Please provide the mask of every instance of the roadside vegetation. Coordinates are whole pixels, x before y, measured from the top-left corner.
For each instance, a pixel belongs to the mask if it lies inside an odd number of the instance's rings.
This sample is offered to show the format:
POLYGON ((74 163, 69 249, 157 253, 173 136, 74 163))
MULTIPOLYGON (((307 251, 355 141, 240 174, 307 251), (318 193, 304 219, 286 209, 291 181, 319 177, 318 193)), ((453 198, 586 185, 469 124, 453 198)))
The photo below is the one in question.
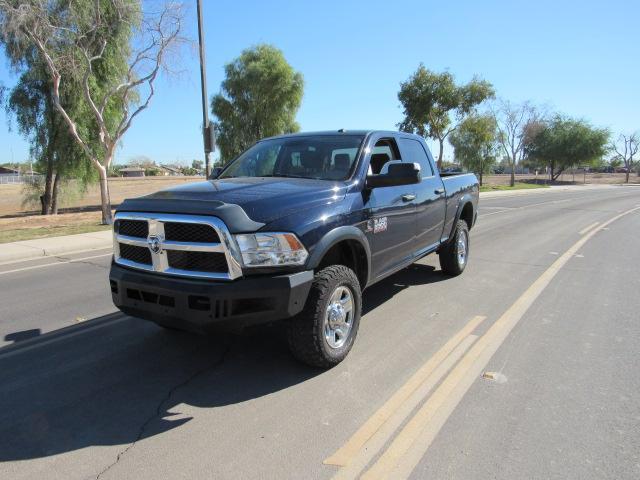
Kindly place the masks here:
POLYGON ((0 243, 16 242, 41 238, 70 235, 77 234, 108 230, 111 226, 102 224, 98 221, 94 220, 89 222, 69 225, 55 225, 43 227, 26 227, 4 230, 0 231, 0 243))
POLYGON ((479 188, 481 192, 496 191, 523 190, 536 189, 545 188, 549 188, 549 185, 542 184, 526 183, 522 183, 516 182, 513 186, 507 185, 483 185, 479 188))

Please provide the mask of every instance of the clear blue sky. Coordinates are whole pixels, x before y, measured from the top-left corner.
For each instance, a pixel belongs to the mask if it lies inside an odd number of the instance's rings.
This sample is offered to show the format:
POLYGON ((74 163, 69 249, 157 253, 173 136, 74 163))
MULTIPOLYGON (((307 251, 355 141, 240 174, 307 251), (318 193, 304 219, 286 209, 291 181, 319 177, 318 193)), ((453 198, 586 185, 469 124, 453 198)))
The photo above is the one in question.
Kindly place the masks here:
MULTIPOLYGON (((396 96, 400 85, 421 63, 435 71, 448 70, 460 81, 469 81, 475 74, 493 83, 499 96, 515 101, 531 100, 572 116, 581 117, 615 132, 640 130, 640 65, 638 61, 640 2, 624 1, 460 1, 456 2, 400 1, 228 1, 204 0, 209 95, 219 91, 224 65, 249 46, 266 41, 281 49, 291 65, 305 76, 305 95, 297 118, 303 130, 350 128, 394 129, 403 116, 396 96)), ((181 76, 161 80, 152 105, 131 128, 116 156, 119 163, 137 155, 146 155, 161 163, 186 162, 203 157, 200 133, 201 118, 198 61, 196 51, 184 53, 181 76)), ((26 159, 28 146, 15 131, 8 132, 6 114, 0 110, 0 162, 26 159)), ((189 34, 196 38, 195 0, 188 3, 189 34)), ((0 82, 9 87, 16 80, 3 61, 0 71, 0 82)))

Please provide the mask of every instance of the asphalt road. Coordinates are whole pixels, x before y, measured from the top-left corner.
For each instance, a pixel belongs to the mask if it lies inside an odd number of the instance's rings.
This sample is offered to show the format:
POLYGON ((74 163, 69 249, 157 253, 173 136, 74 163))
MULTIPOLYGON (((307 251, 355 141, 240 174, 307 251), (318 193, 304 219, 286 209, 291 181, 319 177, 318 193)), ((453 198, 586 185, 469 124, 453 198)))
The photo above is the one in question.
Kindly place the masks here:
POLYGON ((163 331, 153 325, 114 312, 107 286, 108 251, 0 266, 0 423, 0 478, 150 478, 379 478, 591 478, 640 478, 640 315, 640 241, 640 208, 640 187, 613 187, 598 189, 482 199, 478 223, 471 233, 470 262, 462 277, 443 277, 433 255, 364 292, 364 315, 356 344, 347 360, 329 372, 306 368, 290 358, 279 328, 266 328, 245 336, 202 337, 163 331))

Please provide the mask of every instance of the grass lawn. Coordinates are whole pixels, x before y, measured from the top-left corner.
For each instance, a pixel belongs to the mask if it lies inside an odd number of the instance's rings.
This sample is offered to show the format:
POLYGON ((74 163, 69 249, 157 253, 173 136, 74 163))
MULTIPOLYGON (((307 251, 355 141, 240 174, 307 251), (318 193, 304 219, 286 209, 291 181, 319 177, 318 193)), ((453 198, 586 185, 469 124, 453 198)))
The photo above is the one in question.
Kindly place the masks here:
POLYGON ((27 228, 19 228, 0 230, 0 244, 9 242, 13 242, 48 237, 85 233, 106 230, 110 229, 110 226, 92 222, 92 223, 68 225, 55 225, 43 227, 27 228))
POLYGON ((481 192, 511 190, 533 189, 544 188, 549 188, 548 185, 539 184, 521 183, 517 183, 512 187, 505 185, 483 185, 479 188, 481 192))

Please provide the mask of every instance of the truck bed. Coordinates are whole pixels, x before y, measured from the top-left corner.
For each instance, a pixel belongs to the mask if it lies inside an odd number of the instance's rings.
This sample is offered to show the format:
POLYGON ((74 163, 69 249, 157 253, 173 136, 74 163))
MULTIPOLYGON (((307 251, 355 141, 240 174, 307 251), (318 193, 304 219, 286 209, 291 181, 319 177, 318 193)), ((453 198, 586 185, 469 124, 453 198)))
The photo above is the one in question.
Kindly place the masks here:
POLYGON ((444 235, 448 236, 452 229, 456 216, 459 204, 463 197, 470 195, 475 197, 474 205, 477 205, 479 194, 479 183, 474 173, 442 173, 441 176, 446 193, 446 210, 444 231, 444 235))

